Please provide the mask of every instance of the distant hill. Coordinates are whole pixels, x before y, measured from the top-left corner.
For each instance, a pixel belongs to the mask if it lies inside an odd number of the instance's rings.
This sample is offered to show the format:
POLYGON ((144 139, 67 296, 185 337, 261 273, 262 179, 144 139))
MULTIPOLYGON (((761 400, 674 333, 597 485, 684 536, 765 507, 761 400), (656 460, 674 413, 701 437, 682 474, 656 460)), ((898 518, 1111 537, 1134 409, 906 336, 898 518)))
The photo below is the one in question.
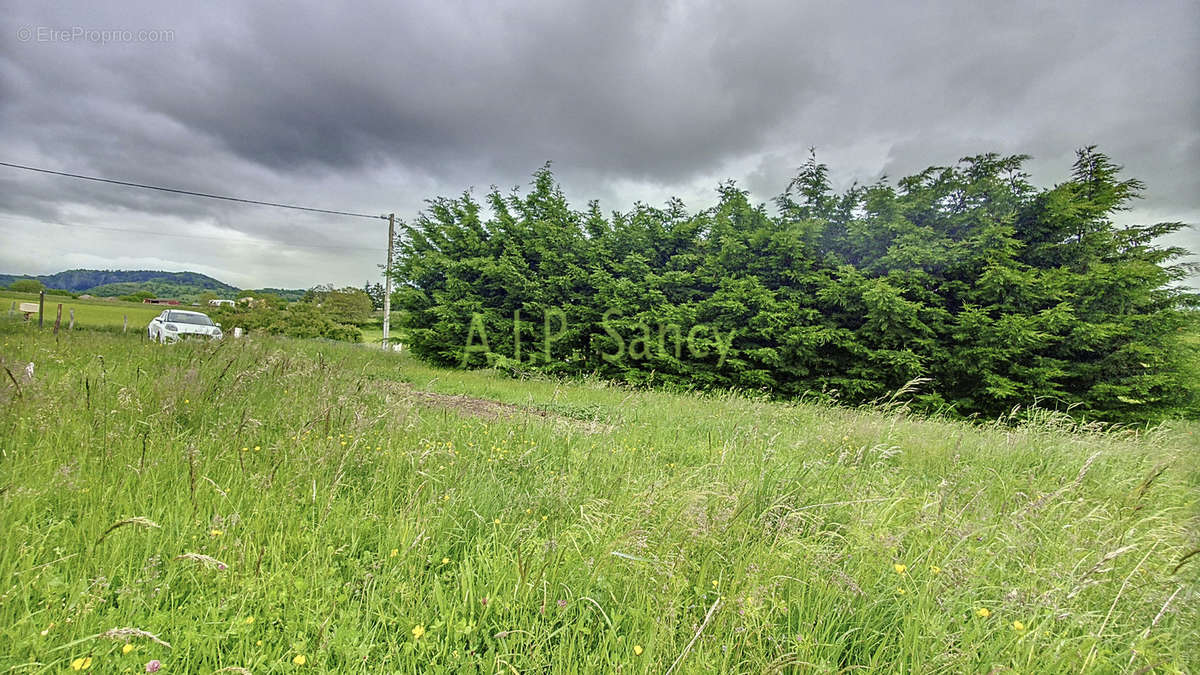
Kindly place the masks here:
POLYGON ((299 301, 306 293, 306 289, 259 288, 261 289, 246 289, 240 292, 246 294, 272 294, 280 297, 289 302, 299 301))
POLYGON ((49 288, 68 290, 74 292, 89 292, 95 288, 115 284, 133 284, 151 282, 162 284, 175 284, 217 293, 236 293, 238 289, 206 275, 193 272, 174 272, 143 270, 101 270, 75 269, 48 275, 41 276, 0 274, 0 285, 8 285, 17 280, 31 278, 40 281, 49 288))
MULTIPOLYGON (((173 272, 146 270, 101 270, 75 269, 48 275, 24 275, 0 274, 0 286, 7 286, 20 279, 36 279, 48 288, 65 290, 77 293, 86 293, 101 297, 131 295, 141 291, 154 293, 158 297, 167 297, 191 301, 204 294, 211 293, 223 298, 234 299, 244 292, 235 287, 203 274, 192 272, 173 272)), ((305 293, 305 289, 288 289, 266 288, 258 291, 275 294, 289 301, 299 300, 305 293)))

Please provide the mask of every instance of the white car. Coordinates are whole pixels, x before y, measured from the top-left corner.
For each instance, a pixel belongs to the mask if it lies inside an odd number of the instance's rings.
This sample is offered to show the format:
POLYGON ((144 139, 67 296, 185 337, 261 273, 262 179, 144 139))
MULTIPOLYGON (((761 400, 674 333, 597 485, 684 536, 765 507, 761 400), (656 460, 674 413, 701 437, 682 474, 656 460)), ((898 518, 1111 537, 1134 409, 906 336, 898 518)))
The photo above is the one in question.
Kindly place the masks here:
POLYGON ((156 340, 163 344, 176 341, 184 337, 200 337, 212 339, 221 339, 223 335, 219 324, 214 323, 208 316, 200 312, 176 310, 172 309, 164 311, 150 322, 148 329, 148 335, 151 340, 156 340))

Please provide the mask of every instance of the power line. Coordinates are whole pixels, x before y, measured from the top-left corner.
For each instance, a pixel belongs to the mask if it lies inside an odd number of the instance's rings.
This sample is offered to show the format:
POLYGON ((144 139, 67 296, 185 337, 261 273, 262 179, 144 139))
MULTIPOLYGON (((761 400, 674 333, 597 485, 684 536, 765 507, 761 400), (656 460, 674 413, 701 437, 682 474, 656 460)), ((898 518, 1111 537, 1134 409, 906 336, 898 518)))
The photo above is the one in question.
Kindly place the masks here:
POLYGON ((72 229, 87 229, 146 235, 218 241, 228 244, 235 244, 247 242, 275 246, 283 245, 295 248, 307 248, 327 250, 332 249, 353 251, 378 252, 376 248, 329 245, 301 244, 286 242, 278 242, 255 238, 246 238, 232 241, 224 237, 169 233, 109 227, 92 225, 71 225, 60 223, 42 222, 43 225, 49 225, 72 229))
POLYGON ((0 165, 23 170, 111 184, 214 199, 242 203, 343 216, 387 220, 388 216, 384 215, 374 215, 345 211, 315 208, 296 205, 256 200, 157 186, 64 172, 0 161, 0 165))

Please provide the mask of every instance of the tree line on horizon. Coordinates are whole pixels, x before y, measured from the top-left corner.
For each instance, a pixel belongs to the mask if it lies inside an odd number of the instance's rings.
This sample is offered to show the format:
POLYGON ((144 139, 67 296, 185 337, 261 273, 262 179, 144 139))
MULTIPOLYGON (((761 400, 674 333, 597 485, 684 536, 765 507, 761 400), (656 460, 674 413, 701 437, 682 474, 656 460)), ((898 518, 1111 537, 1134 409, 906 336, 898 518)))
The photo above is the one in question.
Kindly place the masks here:
POLYGON ((922 382, 911 403, 924 411, 993 417, 1033 404, 1105 421, 1146 421, 1199 410, 1195 367, 1196 295, 1178 287, 1188 272, 1185 249, 1158 244, 1160 238, 1185 226, 1178 222, 1119 227, 1113 218, 1145 189, 1093 146, 1079 150, 1070 179, 1050 188, 1035 188, 1022 168, 1026 155, 977 154, 948 167, 935 166, 890 184, 884 180, 834 192, 825 166, 812 155, 774 202, 774 214, 730 181, 719 185, 717 205, 692 214, 675 198, 660 208, 638 203, 632 210, 605 215, 594 200, 582 211, 571 209, 548 164, 536 173, 527 193, 490 191, 483 205, 471 195, 432 199, 420 216, 400 229, 394 273, 402 326, 414 354, 439 366, 500 367, 556 375, 594 374, 631 383, 741 389, 853 403, 879 401, 914 381, 922 382), (644 326, 697 326, 736 336, 722 359, 710 338, 701 356, 676 349, 646 349, 641 358, 615 358, 622 335, 637 335, 644 326), (555 340, 545 346, 543 318, 553 315, 555 340), (486 350, 469 340, 472 329, 490 336, 486 350))

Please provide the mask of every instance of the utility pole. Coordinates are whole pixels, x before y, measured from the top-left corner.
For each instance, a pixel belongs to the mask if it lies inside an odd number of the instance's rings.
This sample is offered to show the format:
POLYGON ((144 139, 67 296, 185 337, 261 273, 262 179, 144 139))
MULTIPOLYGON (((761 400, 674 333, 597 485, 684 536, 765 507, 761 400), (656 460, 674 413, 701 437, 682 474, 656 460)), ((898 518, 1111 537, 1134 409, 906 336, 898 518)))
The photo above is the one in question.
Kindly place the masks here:
POLYGON ((390 348, 389 342, 392 284, 392 273, 394 238, 394 213, 390 213, 388 217, 389 226, 388 231, 388 237, 387 260, 385 270, 385 289, 384 306, 382 347, 386 350, 390 348))

